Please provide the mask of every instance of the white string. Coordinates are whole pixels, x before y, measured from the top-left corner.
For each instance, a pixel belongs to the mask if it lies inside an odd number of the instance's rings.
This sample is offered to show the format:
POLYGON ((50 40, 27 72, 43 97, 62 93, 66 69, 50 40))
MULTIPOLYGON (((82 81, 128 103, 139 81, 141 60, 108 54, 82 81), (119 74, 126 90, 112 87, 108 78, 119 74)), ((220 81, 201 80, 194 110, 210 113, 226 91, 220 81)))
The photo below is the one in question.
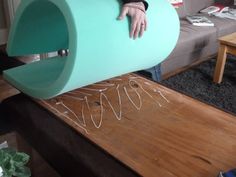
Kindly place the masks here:
POLYGON ((140 110, 142 106, 142 102, 140 94, 135 90, 135 92, 139 99, 139 106, 136 105, 129 95, 127 90, 125 86, 123 88, 129 100, 134 106, 137 110, 140 110))
POLYGON ((82 95, 92 96, 92 94, 84 92, 77 90, 72 91, 74 92, 69 92, 67 93, 77 95, 77 93, 84 94, 82 95))
POLYGON ((114 108, 108 98, 104 93, 101 93, 100 97, 100 101, 102 104, 103 100, 102 102, 102 97, 106 97, 105 98, 107 101, 112 110, 112 111, 117 119, 120 120, 121 120, 122 116, 122 104, 119 88, 119 83, 118 86, 116 88, 119 100, 118 103, 119 101, 119 115, 117 114, 114 108))
MULTIPOLYGON (((103 118, 104 117, 100 116, 100 120, 98 126, 95 122, 93 116, 91 112, 91 110, 89 104, 88 99, 89 98, 85 97, 87 107, 89 111, 90 117, 95 127, 98 129, 100 128, 102 124, 103 118)), ((102 103, 100 103, 101 113, 102 116, 104 111, 103 108, 102 103)))
POLYGON ((61 102, 56 103, 56 105, 61 105, 68 110, 69 110, 69 112, 73 114, 80 123, 84 126, 86 126, 85 121, 83 118, 83 123, 75 113, 74 111, 73 111, 61 101, 61 102))
POLYGON ((162 98, 168 103, 170 103, 170 102, 164 95, 161 91, 155 89, 154 92, 155 92, 159 93, 162 98))
POLYGON ((81 112, 82 116, 83 121, 84 119, 85 125, 86 126, 85 118, 84 111, 84 102, 82 106, 82 112, 81 110, 82 114, 81 112))
POLYGON ((104 83, 96 83, 92 85, 107 87, 111 87, 116 85, 115 84, 107 83, 102 84, 104 83))
POLYGON ((68 120, 72 122, 80 128, 85 131, 85 133, 89 134, 87 130, 75 121, 66 115, 62 113, 58 110, 46 102, 47 101, 41 100, 42 102, 53 110, 58 114, 64 117, 68 120))
MULTIPOLYGON (((92 96, 92 94, 87 93, 76 90, 72 92, 67 92, 72 95, 63 95, 61 96, 68 97, 69 97, 76 100, 83 101, 81 113, 82 118, 82 122, 80 119, 72 110, 61 101, 62 102, 57 102, 56 105, 61 105, 68 110, 63 113, 62 113, 58 110, 46 102, 42 101, 48 106, 59 114, 65 117, 69 120, 73 122, 87 133, 88 133, 87 130, 80 125, 81 123, 85 128, 86 126, 85 115, 84 111, 85 107, 85 103, 90 114, 90 118, 94 126, 98 129, 102 126, 103 119, 105 110, 103 104, 103 98, 105 98, 117 120, 121 120, 122 118, 122 101, 119 88, 120 87, 119 83, 116 88, 117 93, 118 97, 119 107, 119 113, 117 112, 111 102, 107 96, 103 91, 107 91, 109 89, 107 88, 102 89, 84 88, 79 88, 89 91, 93 91, 100 92, 100 119, 98 123, 95 122, 87 96, 92 96), (74 115, 79 122, 80 124, 74 121, 69 117, 64 114, 68 114, 68 111, 74 115), (86 95, 83 99, 77 96, 76 92, 79 93, 86 95)), ((129 80, 129 86, 135 93, 138 97, 139 101, 139 105, 137 105, 131 97, 126 87, 124 86, 123 88, 125 92, 125 93, 129 100, 137 110, 141 110, 142 106, 143 105, 141 96, 138 91, 138 87, 139 88, 158 104, 161 108, 162 106, 149 92, 144 89, 140 83, 133 79, 138 79, 138 77, 130 77, 129 80), (137 87, 136 88, 134 84, 131 83, 135 83, 139 86, 137 87)), ((105 87, 105 86, 110 87, 115 86, 115 84, 111 83, 103 83, 98 83, 92 84, 95 85, 105 87)), ((163 95, 161 91, 155 89, 152 91, 159 93, 162 98, 166 100, 165 101, 169 103, 170 101, 163 95)), ((150 86, 151 84, 147 82, 143 83, 150 86)), ((113 80, 121 80, 123 79, 115 78, 113 80)))
POLYGON ((63 97, 68 97, 76 100, 83 101, 84 99, 79 97, 73 96, 66 94, 60 95, 63 97))
POLYGON ((153 85, 152 84, 148 82, 145 82, 143 83, 149 86, 153 85))
POLYGON ((81 89, 91 91, 102 92, 107 90, 108 88, 103 89, 99 89, 85 88, 79 88, 81 89))
POLYGON ((137 84, 141 89, 142 90, 152 99, 161 107, 163 106, 157 101, 157 100, 153 98, 153 96, 144 89, 141 85, 142 84, 140 84, 135 80, 129 80, 129 84, 132 89, 133 87, 131 84, 131 82, 133 82, 137 84))

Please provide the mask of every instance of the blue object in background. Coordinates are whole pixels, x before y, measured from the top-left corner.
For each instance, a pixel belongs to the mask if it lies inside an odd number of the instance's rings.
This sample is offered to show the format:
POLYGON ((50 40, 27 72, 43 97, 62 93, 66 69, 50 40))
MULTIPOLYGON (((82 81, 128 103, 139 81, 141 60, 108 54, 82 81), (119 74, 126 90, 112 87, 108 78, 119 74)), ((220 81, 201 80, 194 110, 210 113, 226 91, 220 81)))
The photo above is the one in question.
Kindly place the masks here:
POLYGON ((236 177, 236 169, 233 169, 229 171, 224 173, 222 172, 219 173, 218 177, 236 177))
POLYGON ((151 79, 157 82, 160 82, 162 80, 161 67, 161 63, 151 68, 144 70, 147 72, 151 74, 151 79))

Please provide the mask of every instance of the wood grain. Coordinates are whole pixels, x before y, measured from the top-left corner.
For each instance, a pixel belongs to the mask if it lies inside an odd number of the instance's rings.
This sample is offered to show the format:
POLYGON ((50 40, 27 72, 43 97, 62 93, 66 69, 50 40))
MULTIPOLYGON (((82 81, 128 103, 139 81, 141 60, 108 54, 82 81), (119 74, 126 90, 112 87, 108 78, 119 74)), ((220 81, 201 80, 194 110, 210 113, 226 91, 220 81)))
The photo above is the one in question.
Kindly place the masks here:
MULTIPOLYGON (((122 101, 122 118, 119 122, 115 117, 106 101, 103 101, 105 115, 100 129, 95 128, 89 116, 88 110, 84 110, 87 134, 80 126, 82 125, 75 116, 81 119, 81 107, 83 107, 83 101, 72 99, 71 94, 81 97, 81 92, 85 89, 80 89, 46 101, 40 100, 34 100, 56 115, 60 119, 103 149, 123 163, 127 165, 142 176, 151 177, 163 176, 168 177, 197 177, 216 176, 220 170, 227 170, 236 166, 236 159, 234 155, 236 153, 236 117, 208 105, 195 100, 158 84, 134 75, 126 75, 121 77, 119 82, 112 80, 108 80, 109 83, 116 83, 114 87, 110 88, 104 92, 111 101, 116 111, 119 110, 116 88, 119 84, 120 94, 122 101), (138 105, 138 97, 132 89, 128 86, 129 81, 135 78, 139 84, 135 86, 142 99, 142 107, 139 111, 133 106, 125 93, 123 88, 125 87, 135 103, 138 105), (157 93, 158 89, 170 101, 169 103, 157 93), (61 106, 61 102, 68 107, 74 114, 61 106), (157 105, 157 100, 162 106, 157 105), (146 93, 147 91, 152 97, 152 98, 146 93)), ((88 96, 88 101, 96 122, 99 122, 100 108, 99 93, 91 92, 92 96, 88 96)), ((95 88, 95 86, 89 86, 89 88, 95 88)))
POLYGON ((214 73, 214 76, 213 81, 216 83, 221 83, 222 81, 225 65, 226 60, 227 56, 227 46, 225 45, 220 44, 219 49, 216 65, 214 73))
POLYGON ((223 44, 236 47, 236 32, 222 37, 220 38, 219 39, 220 43, 223 44))
POLYGON ((227 54, 229 54, 236 55, 236 33, 232 33, 232 34, 227 35, 220 38, 219 39, 219 44, 220 42, 219 49, 216 66, 215 68, 213 80, 216 83, 221 83, 222 81, 225 65, 226 60, 227 58, 227 54))

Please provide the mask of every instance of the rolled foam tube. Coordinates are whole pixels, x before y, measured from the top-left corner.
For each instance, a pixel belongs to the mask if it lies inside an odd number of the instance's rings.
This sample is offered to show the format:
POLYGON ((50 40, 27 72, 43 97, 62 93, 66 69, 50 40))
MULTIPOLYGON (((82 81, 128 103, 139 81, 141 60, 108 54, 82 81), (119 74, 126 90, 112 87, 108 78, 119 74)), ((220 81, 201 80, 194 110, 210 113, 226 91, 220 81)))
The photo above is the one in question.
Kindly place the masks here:
POLYGON ((129 38, 129 32, 130 22, 128 17, 121 21, 117 20, 123 3, 116 0, 22 0, 22 1, 16 13, 14 21, 11 28, 7 48, 9 56, 16 56, 46 53, 65 49, 69 49, 69 55, 64 57, 58 57, 50 58, 4 71, 4 78, 15 87, 30 96, 41 99, 48 99, 69 91, 97 82, 128 73, 149 68, 156 65, 164 60, 171 52, 174 48, 178 39, 180 27, 178 15, 173 7, 165 0, 148 0, 149 7, 146 13, 148 21, 148 28, 143 37, 135 40, 129 38))

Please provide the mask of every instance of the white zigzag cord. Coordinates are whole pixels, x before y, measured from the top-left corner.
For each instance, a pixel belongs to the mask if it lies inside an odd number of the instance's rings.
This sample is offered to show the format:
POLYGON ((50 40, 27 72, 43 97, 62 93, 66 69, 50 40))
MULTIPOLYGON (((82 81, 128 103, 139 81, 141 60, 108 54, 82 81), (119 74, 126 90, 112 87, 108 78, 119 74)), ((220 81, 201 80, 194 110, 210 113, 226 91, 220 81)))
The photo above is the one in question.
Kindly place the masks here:
POLYGON ((142 102, 140 94, 137 92, 137 90, 131 87, 133 89, 134 89, 135 92, 139 99, 139 106, 137 106, 131 98, 130 95, 129 95, 127 90, 125 86, 123 87, 125 88, 123 88, 125 92, 125 93, 127 96, 129 100, 137 110, 140 110, 142 106, 142 102))
MULTIPOLYGON (((117 119, 120 120, 121 120, 122 116, 121 99, 119 88, 119 84, 116 88, 119 100, 119 109, 120 107, 119 116, 116 112, 114 108, 108 98, 104 93, 100 93, 100 120, 98 126, 97 124, 94 120, 94 118, 91 112, 87 97, 85 97, 87 108, 89 109, 90 117, 95 127, 98 129, 101 127, 103 120, 104 111, 103 100, 103 96, 107 101, 108 103, 112 110, 112 111, 117 119)), ((83 109, 82 110, 82 116, 84 116, 83 109)))
POLYGON ((99 82, 101 83, 96 83, 92 85, 100 86, 107 87, 115 86, 115 84, 109 83, 99 82))
POLYGON ((60 96, 63 97, 69 97, 69 98, 81 101, 85 100, 84 99, 76 96, 65 94, 60 96))
POLYGON ((137 84, 148 96, 152 99, 161 107, 163 106, 155 99, 154 99, 152 95, 149 95, 151 94, 147 92, 141 85, 142 84, 140 84, 135 80, 129 80, 129 83, 130 87, 135 89, 131 84, 131 82, 133 82, 137 84))
POLYGON ((118 96, 119 102, 119 108, 120 112, 119 110, 119 115, 117 114, 114 108, 108 98, 104 93, 101 93, 100 97, 100 101, 102 104, 102 96, 103 98, 104 96, 107 101, 112 110, 112 111, 117 119, 120 120, 121 120, 122 116, 122 104, 119 88, 119 84, 116 88, 118 96))
POLYGON ((102 92, 107 90, 108 88, 103 89, 99 89, 85 88, 79 88, 81 89, 89 91, 93 91, 102 92))
POLYGON ((91 96, 93 95, 85 92, 84 92, 76 90, 72 91, 74 92, 68 92, 69 94, 76 95, 77 97, 77 93, 83 94, 84 95, 91 96))
MULTIPOLYGON (((156 89, 155 89, 152 91, 159 93, 162 98, 168 103, 170 103, 170 102, 164 95, 160 90, 156 89)), ((149 86, 151 85, 149 82, 145 82, 143 83, 149 86)))
MULTIPOLYGON (((98 129, 100 128, 102 124, 103 118, 104 117, 100 116, 100 120, 98 126, 94 120, 93 115, 92 115, 88 100, 88 99, 89 98, 85 97, 87 107, 89 111, 90 117, 95 127, 98 129)), ((102 105, 102 101, 100 104, 101 111, 101 115, 103 115, 104 109, 102 105)), ((100 96, 101 98, 101 95, 100 96)))
POLYGON ((82 112, 81 110, 82 114, 81 112, 82 116, 83 121, 84 119, 85 125, 86 126, 85 118, 84 111, 84 102, 82 106, 82 112))
POLYGON ((161 91, 157 90, 154 90, 159 93, 162 98, 168 103, 170 103, 170 101, 165 97, 161 91))
MULTIPOLYGON (((74 92, 70 92, 71 95, 63 95, 63 96, 72 98, 81 101, 85 100, 84 101, 82 107, 82 122, 79 118, 71 109, 62 102, 58 102, 55 104, 60 105, 61 105, 73 114, 84 127, 81 126, 81 125, 74 121, 69 117, 65 114, 69 112, 62 113, 54 107, 42 100, 42 102, 58 113, 74 123, 82 129, 88 134, 87 130, 85 129, 86 125, 85 117, 84 112, 84 106, 85 102, 89 111, 91 120, 96 128, 100 128, 102 124, 103 120, 104 109, 103 102, 103 96, 107 101, 108 103, 111 108, 113 113, 117 119, 117 120, 121 120, 122 116, 122 103, 119 88, 119 83, 116 88, 118 97, 119 98, 118 103, 119 101, 119 116, 118 114, 115 110, 108 97, 102 92, 107 90, 109 88, 101 89, 92 89, 86 88, 83 90, 100 92, 100 120, 98 126, 96 123, 91 112, 91 109, 89 105, 88 98, 87 96, 92 96, 92 94, 82 92, 78 91, 79 92, 86 95, 88 95, 84 97, 84 99, 79 97, 73 96, 72 96, 74 92)), ((140 88, 142 90, 152 99, 156 102, 157 102, 160 107, 162 106, 157 100, 153 98, 153 96, 148 93, 135 79, 137 78, 135 77, 131 77, 129 81, 129 84, 130 88, 134 90, 139 99, 139 106, 137 106, 131 98, 125 86, 123 88, 129 100, 134 106, 137 110, 140 110, 142 106, 142 100, 140 95, 137 90, 131 83, 133 82, 137 84, 140 88)), ((161 92, 161 91, 155 89, 154 92, 155 92, 159 93, 162 98, 166 100, 165 101, 169 103, 169 101, 161 92)), ((99 86, 113 86, 116 84, 96 84, 99 86)), ((146 83, 145 83, 145 84, 149 85, 146 83)))
POLYGON ((75 113, 76 112, 74 112, 67 106, 62 102, 58 102, 58 103, 55 104, 57 105, 61 105, 68 110, 70 111, 68 112, 71 112, 76 118, 83 126, 86 126, 85 120, 83 117, 83 123, 79 118, 75 113))
POLYGON ((80 128, 85 131, 85 133, 89 134, 87 130, 75 121, 74 121, 69 117, 62 113, 58 110, 43 100, 41 100, 42 102, 53 110, 58 114, 64 117, 68 120, 72 122, 78 126, 80 128))

